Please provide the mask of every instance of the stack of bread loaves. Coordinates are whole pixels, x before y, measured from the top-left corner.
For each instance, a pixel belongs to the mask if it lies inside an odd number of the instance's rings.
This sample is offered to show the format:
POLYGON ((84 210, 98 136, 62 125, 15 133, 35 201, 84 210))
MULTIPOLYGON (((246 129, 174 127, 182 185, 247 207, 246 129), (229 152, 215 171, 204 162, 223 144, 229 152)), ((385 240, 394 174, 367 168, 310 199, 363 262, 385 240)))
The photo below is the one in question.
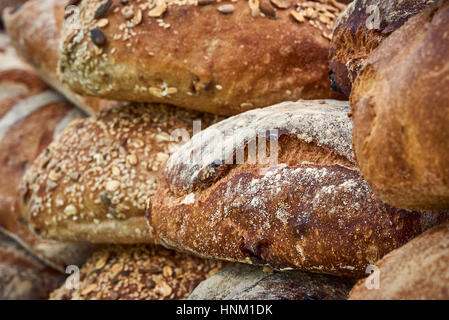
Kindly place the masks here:
MULTIPOLYGON (((186 299, 226 299, 346 299, 353 284, 373 270, 381 272, 381 291, 365 293, 373 276, 359 282, 351 293, 351 298, 449 298, 444 256, 446 247, 434 248, 437 238, 443 237, 449 215, 449 165, 445 147, 449 138, 445 120, 449 120, 448 73, 448 4, 444 1, 357 1, 315 0, 77 0, 32 0, 3 12, 3 21, 15 49, 47 83, 90 116, 67 121, 74 108, 51 91, 35 73, 5 75, 5 115, 0 120, 0 137, 10 135, 13 142, 1 143, 5 157, 0 170, 12 171, 10 182, 0 184, 9 202, 0 208, 0 219, 12 235, 46 263, 54 261, 23 239, 80 247, 104 244, 80 269, 80 284, 75 287, 68 281, 50 295, 52 299, 186 299), (421 280, 414 266, 415 260, 435 271, 422 294, 408 295, 421 280), (402 271, 390 265, 397 259, 411 270, 409 283, 394 280, 402 271), (23 125, 46 100, 59 106, 23 125), (369 23, 371 9, 382 14, 369 23), (411 257, 417 246, 423 249, 420 257, 411 257), (46 126, 34 124, 45 116, 46 126), (25 133, 37 131, 30 139, 25 133), (418 62, 420 70, 410 67, 418 62), (350 95, 350 102, 341 100, 350 95)), ((66 264, 81 264, 83 254, 78 261, 62 261, 66 264)))

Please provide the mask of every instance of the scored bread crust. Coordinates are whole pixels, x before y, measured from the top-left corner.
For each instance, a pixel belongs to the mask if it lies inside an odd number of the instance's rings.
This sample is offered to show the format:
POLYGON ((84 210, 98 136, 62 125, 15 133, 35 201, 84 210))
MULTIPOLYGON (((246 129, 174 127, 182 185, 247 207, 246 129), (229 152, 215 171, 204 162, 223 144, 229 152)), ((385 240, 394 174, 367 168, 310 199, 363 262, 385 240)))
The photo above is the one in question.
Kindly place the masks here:
POLYGON ((411 17, 421 11, 425 8, 434 5, 435 1, 419 0, 402 1, 394 0, 389 1, 367 0, 355 0, 348 6, 338 19, 333 34, 330 47, 330 75, 332 87, 335 91, 340 92, 349 97, 352 87, 352 85, 365 61, 384 39, 401 26, 411 17), (374 19, 378 19, 379 25, 378 29, 370 27, 370 23, 374 23, 374 19), (379 15, 376 16, 374 8, 378 9, 379 15))
POLYGON ((137 243, 154 241, 152 229, 147 226, 144 217, 147 206, 147 200, 158 188, 157 176, 162 163, 167 160, 171 151, 179 143, 171 140, 172 131, 184 129, 191 135, 194 120, 202 120, 202 126, 206 127, 221 118, 217 116, 189 111, 171 106, 155 104, 132 104, 99 113, 97 117, 75 121, 43 152, 26 172, 20 191, 21 208, 31 227, 43 237, 60 240, 114 243, 137 243))
MULTIPOLYGON (((147 217, 160 243, 168 247, 212 258, 267 265, 276 269, 298 269, 340 275, 359 277, 364 275, 366 267, 437 222, 448 218, 448 213, 414 212, 396 209, 376 199, 354 165, 351 150, 351 136, 352 122, 347 116, 350 107, 347 102, 325 101, 300 101, 296 103, 288 102, 272 107, 250 111, 223 121, 194 136, 191 141, 177 149, 168 161, 161 180, 161 187, 152 198, 147 217), (266 130, 277 128, 281 135, 278 144, 278 164, 250 164, 247 160, 242 164, 232 165, 220 164, 209 154, 221 146, 211 142, 211 136, 231 130, 235 137, 241 137, 240 132, 245 129, 245 124, 257 129, 257 133, 265 134, 266 130), (188 156, 201 146, 203 154, 201 161, 192 159, 188 156)), ((232 145, 230 140, 224 140, 223 148, 231 151, 224 159, 231 154, 240 143, 248 140, 237 138, 232 145)))
POLYGON ((405 25, 395 32, 379 46, 360 73, 351 95, 351 106, 353 110, 354 130, 354 149, 361 172, 377 196, 384 201, 401 208, 435 210, 445 210, 449 208, 449 150, 447 144, 449 137, 448 123, 449 119, 449 43, 446 38, 449 27, 449 7, 447 3, 438 8, 429 9, 410 19, 405 25))
POLYGON ((207 260, 181 253, 150 245, 112 245, 94 253, 80 270, 80 281, 78 289, 68 289, 65 284, 50 294, 50 299, 55 300, 163 300, 186 299, 189 295, 200 282, 227 266, 233 265, 213 260, 207 260))
POLYGON ((350 300, 449 300, 449 224, 446 222, 429 230, 423 234, 401 247, 393 251, 376 263, 377 271, 380 278, 378 289, 368 289, 365 283, 375 284, 374 278, 360 280, 351 291, 350 296, 350 300))
POLYGON ((161 102, 196 110, 225 115, 235 114, 250 109, 267 106, 287 100, 339 97, 331 89, 327 78, 329 41, 333 24, 344 5, 331 1, 282 0, 288 9, 275 9, 268 0, 223 2, 186 0, 181 1, 161 0, 150 2, 129 1, 127 5, 122 5, 119 0, 113 0, 108 10, 102 10, 109 1, 101 0, 81 1, 78 9, 68 16, 63 28, 58 72, 64 81, 77 92, 113 99, 146 102, 161 102), (222 13, 223 7, 235 9, 232 13, 222 13), (276 19, 268 17, 267 9, 275 13, 276 19), (149 17, 159 10, 162 14, 155 17, 149 17), (98 42, 99 46, 92 41, 92 30, 94 30, 94 40, 98 42), (311 15, 306 20, 304 14, 311 15), (295 10, 298 3, 301 9, 295 10))
POLYGON ((82 96, 75 93, 59 81, 56 74, 57 68, 59 43, 66 5, 68 4, 68 0, 42 0, 29 2, 15 10, 11 9, 7 10, 3 13, 4 23, 13 45, 20 56, 30 63, 43 79, 62 94, 70 101, 87 113, 92 115, 99 111, 116 107, 124 104, 123 102, 99 99, 94 97, 82 96))

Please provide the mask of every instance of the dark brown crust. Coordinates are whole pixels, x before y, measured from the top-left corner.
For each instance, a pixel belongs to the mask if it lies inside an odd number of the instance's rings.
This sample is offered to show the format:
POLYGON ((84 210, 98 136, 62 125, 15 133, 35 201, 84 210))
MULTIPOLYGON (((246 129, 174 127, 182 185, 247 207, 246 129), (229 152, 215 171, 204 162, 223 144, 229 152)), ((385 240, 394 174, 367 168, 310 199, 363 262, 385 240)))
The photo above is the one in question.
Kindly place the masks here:
MULTIPOLYGON (((381 202, 374 197, 366 183, 348 159, 336 157, 336 150, 326 146, 318 146, 319 140, 308 141, 306 134, 314 123, 304 122, 295 135, 283 135, 279 141, 279 165, 248 164, 236 165, 212 183, 193 188, 185 181, 187 188, 173 188, 170 170, 177 167, 170 166, 165 170, 161 187, 151 201, 152 209, 148 214, 149 224, 154 228, 156 236, 161 243, 169 247, 197 254, 206 257, 267 265, 276 269, 297 269, 337 275, 359 277, 364 275, 366 266, 373 263, 390 251, 403 244, 437 222, 448 218, 448 213, 419 213, 396 209, 381 202)), ((341 128, 328 126, 327 130, 351 130, 343 121, 341 128)), ((261 110, 281 113, 283 105, 261 110)), ((230 123, 238 121, 245 113, 230 119, 230 123)), ((193 136, 193 144, 200 136, 193 136)), ((340 109, 340 113, 346 114, 345 109, 340 109)), ((296 112, 301 112, 300 103, 296 112)), ((332 107, 321 105, 323 109, 332 107)), ((217 124, 209 130, 221 126, 217 124)), ((171 158, 178 156, 176 151, 171 158)), ((184 148, 177 152, 185 152, 184 148)), ((184 176, 182 170, 178 174, 184 176)))
POLYGON ((365 61, 384 39, 388 37, 392 32, 400 27, 411 17, 421 11, 425 8, 434 5, 435 1, 419 0, 401 1, 393 0, 389 1, 367 0, 355 0, 346 9, 339 18, 333 33, 330 49, 330 75, 333 89, 344 94, 349 97, 351 91, 352 85, 365 61), (367 26, 367 21, 372 21, 373 11, 367 11, 367 8, 375 4, 379 9, 380 24, 379 29, 369 29, 367 26))
MULTIPOLYGON (((427 231, 427 232, 412 240, 401 248, 395 250, 376 263, 380 278, 379 284, 381 288, 369 290, 366 285, 366 279, 361 279, 351 291, 349 299, 356 300, 445 300, 449 299, 449 223, 444 223, 427 231)), ((368 283, 373 283, 373 280, 368 279, 368 283)))
POLYGON ((38 260, 13 241, 0 232, 0 299, 14 300, 31 299, 47 299, 50 292, 60 285, 63 280, 64 275, 47 266, 38 260))
POLYGON ((80 288, 70 290, 63 286, 52 293, 49 299, 62 300, 163 300, 185 299, 201 281, 225 267, 233 265, 217 261, 207 260, 149 245, 131 246, 120 246, 109 246, 93 254, 80 270, 80 288))
POLYGON ((79 18, 75 13, 68 18, 74 22, 65 24, 61 45, 59 71, 64 81, 76 91, 112 99, 148 102, 167 103, 196 110, 228 115, 289 100, 340 97, 331 91, 327 75, 329 40, 333 24, 343 5, 330 1, 283 0, 291 7, 285 10, 276 9, 276 20, 261 15, 259 9, 251 10, 250 5, 259 3, 259 0, 249 2, 242 0, 197 6, 194 1, 168 1, 168 6, 164 14, 156 18, 148 17, 149 9, 141 10, 142 19, 136 20, 139 11, 146 3, 129 2, 134 9, 134 18, 126 20, 122 11, 124 6, 115 0, 110 8, 101 18, 107 20, 106 27, 98 27, 104 23, 92 18, 103 0, 81 1, 79 18), (294 4, 308 5, 315 16, 302 22, 296 21, 291 15, 291 11, 296 12, 294 4), (99 47, 93 43, 90 33, 93 29, 105 36, 105 44, 99 47), (230 14, 223 14, 217 10, 223 5, 233 6, 236 10, 230 14), (325 8, 328 16, 318 12, 314 7, 325 8))
POLYGON ((151 230, 145 223, 144 216, 147 209, 147 198, 154 194, 158 187, 157 175, 162 164, 168 159, 170 151, 178 144, 170 139, 173 131, 183 129, 191 135, 194 120, 201 120, 204 128, 217 121, 222 117, 190 111, 171 106, 155 104, 132 104, 99 113, 97 117, 75 121, 37 159, 27 171, 20 189, 21 208, 32 228, 46 238, 68 241, 81 241, 115 243, 138 243, 155 241, 151 230))
POLYGON ((41 77, 73 103, 82 109, 87 113, 92 115, 101 110, 105 110, 119 106, 123 104, 122 102, 99 99, 94 97, 81 96, 76 94, 60 82, 57 78, 56 73, 58 58, 59 43, 65 8, 68 2, 67 0, 42 0, 40 1, 32 1, 24 5, 18 11, 5 10, 4 15, 5 26, 9 35, 11 36, 13 45, 19 54, 29 63, 34 67, 41 77))
POLYGON ((428 210, 445 210, 449 208, 449 150, 447 146, 449 139, 448 123, 449 119, 449 78, 448 74, 449 62, 449 43, 447 39, 447 31, 449 27, 449 7, 447 3, 439 9, 430 9, 414 17, 382 43, 369 60, 356 81, 351 97, 354 125, 354 148, 359 166, 363 175, 380 199, 401 208, 428 210))

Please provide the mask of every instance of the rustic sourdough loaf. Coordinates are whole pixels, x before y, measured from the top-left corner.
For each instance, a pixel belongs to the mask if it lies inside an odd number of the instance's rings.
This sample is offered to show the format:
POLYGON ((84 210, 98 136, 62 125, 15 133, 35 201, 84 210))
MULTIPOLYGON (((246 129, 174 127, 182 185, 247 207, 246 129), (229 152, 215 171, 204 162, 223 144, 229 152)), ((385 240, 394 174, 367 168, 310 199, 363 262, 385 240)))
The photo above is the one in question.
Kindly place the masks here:
POLYGON ((379 299, 383 300, 388 299, 399 299, 410 300, 423 299, 427 300, 442 299, 446 300, 449 299, 449 224, 445 223, 429 230, 400 248, 393 251, 376 263, 377 273, 373 273, 369 278, 360 280, 355 287, 351 290, 350 299, 356 300, 359 299, 368 300, 379 299), (379 286, 376 290, 374 277, 379 276, 379 286))
POLYGON ((167 250, 163 248, 149 245, 128 246, 124 245, 111 245, 93 254, 80 271, 80 289, 69 289, 64 285, 50 294, 50 299, 60 300, 164 300, 185 299, 201 281, 225 267, 232 264, 198 258, 185 254, 167 250))
POLYGON ((172 154, 163 172, 160 187, 151 201, 147 215, 156 237, 165 246, 207 257, 265 265, 278 269, 298 269, 338 275, 363 276, 367 266, 439 221, 448 218, 448 213, 414 212, 397 209, 383 203, 376 198, 355 167, 351 147, 352 122, 347 116, 349 105, 345 102, 319 100, 282 103, 276 106, 250 111, 222 121, 196 135, 172 154), (261 145, 260 150, 271 149, 270 157, 277 152, 276 162, 259 160, 255 163, 250 156, 240 165, 238 160, 246 145, 251 145, 257 135, 259 143, 267 135, 270 139, 269 147, 261 145), (221 135, 223 140, 215 140, 221 135))
POLYGON ((89 118, 73 122, 38 158, 27 170, 21 186, 21 207, 32 228, 44 237, 61 240, 117 243, 137 243, 154 241, 152 231, 146 224, 144 217, 147 206, 148 199, 158 188, 157 175, 162 164, 169 156, 170 151, 177 146, 177 142, 170 140, 173 131, 182 129, 192 135, 193 120, 201 120, 204 128, 221 118, 220 117, 157 104, 135 104, 116 108, 102 112, 95 118, 89 118))
POLYGON ((395 0, 382 1, 374 0, 354 0, 340 16, 335 27, 330 47, 330 76, 333 89, 344 94, 349 97, 353 83, 360 69, 365 61, 378 45, 395 30, 411 17, 425 8, 434 5, 436 1, 432 0, 411 0, 407 1, 395 0))
POLYGON ((347 300, 350 288, 354 285, 354 281, 344 278, 297 271, 275 272, 265 272, 259 267, 239 264, 234 267, 222 270, 200 283, 190 295, 188 300, 347 300))
POLYGON ((26 168, 71 121, 83 116, 80 112, 63 100, 61 96, 50 90, 44 82, 25 64, 18 59, 9 43, 9 38, 4 34, 0 34, 0 178, 0 228, 6 233, 47 263, 61 271, 65 270, 67 264, 83 262, 90 250, 91 245, 64 243, 40 239, 20 222, 20 217, 17 207, 18 191, 20 182, 26 168))
POLYGON ((159 102, 217 114, 229 115, 291 99, 307 99, 337 97, 331 90, 327 74, 330 37, 334 23, 344 5, 335 1, 273 0, 260 0, 224 2, 188 0, 177 1, 169 0, 146 1, 90 0, 82 2, 67 15, 62 34, 59 69, 62 79, 77 92, 112 99, 146 102, 159 102))
POLYGON ((98 111, 115 107, 123 104, 123 102, 105 100, 93 97, 81 96, 75 93, 59 81, 56 75, 59 43, 63 20, 65 12, 65 8, 69 1, 65 0, 41 0, 37 1, 30 1, 24 5, 17 9, 4 10, 4 22, 8 33, 11 37, 12 43, 18 52, 25 60, 31 64, 43 79, 62 94, 69 100, 88 114, 94 114, 98 111))
POLYGON ((361 172, 377 196, 384 201, 401 208, 442 210, 449 209, 449 90, 449 3, 445 2, 439 9, 429 9, 414 17, 382 43, 369 59, 356 80, 351 97, 354 125, 354 149, 361 172))

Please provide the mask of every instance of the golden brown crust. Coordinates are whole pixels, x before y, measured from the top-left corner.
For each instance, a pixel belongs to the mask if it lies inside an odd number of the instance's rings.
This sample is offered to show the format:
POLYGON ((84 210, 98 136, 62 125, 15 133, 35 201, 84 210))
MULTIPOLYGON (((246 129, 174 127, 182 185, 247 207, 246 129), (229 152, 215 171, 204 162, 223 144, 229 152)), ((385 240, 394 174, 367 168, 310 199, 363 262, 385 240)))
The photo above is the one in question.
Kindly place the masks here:
POLYGON ((435 1, 420 0, 400 1, 394 0, 388 1, 366 0, 354 0, 346 9, 339 18, 334 30, 330 48, 330 75, 333 89, 344 94, 349 97, 351 91, 352 85, 365 61, 384 39, 401 26, 411 17, 421 11, 425 8, 433 5, 435 1), (378 18, 379 26, 375 26, 374 21, 378 18), (379 15, 377 16, 374 8, 378 9, 379 15))
POLYGON ((447 124, 449 120, 449 72, 449 43, 447 39, 447 31, 449 27, 449 8, 447 4, 438 9, 430 9, 412 18, 401 28, 395 32, 375 51, 355 83, 351 99, 354 123, 354 148, 359 166, 363 175, 378 196, 385 201, 400 208, 419 209, 444 210, 449 208, 449 150, 447 146, 449 139, 449 130, 447 124))
POLYGON ((350 299, 355 300, 371 300, 375 299, 388 300, 395 300, 399 299, 408 300, 445 300, 449 299, 449 223, 444 223, 427 231, 427 232, 412 240, 400 248, 395 250, 376 263, 378 270, 380 288, 368 290, 366 284, 366 279, 360 280, 355 287, 351 290, 350 299))
POLYGON ((324 273, 359 277, 364 275, 366 267, 437 222, 448 218, 448 213, 419 213, 396 209, 377 200, 352 163, 351 152, 351 121, 347 118, 348 104, 329 101, 310 101, 294 103, 284 103, 278 106, 250 111, 228 119, 213 126, 196 135, 172 155, 163 174, 161 186, 152 200, 147 216, 159 242, 168 247, 212 258, 267 265, 277 269, 298 269, 324 273), (268 128, 267 123, 279 128, 281 135, 278 144, 278 163, 252 164, 247 160, 242 164, 209 166, 208 155, 211 144, 207 139, 213 129, 223 133, 245 122, 265 132, 268 128), (188 159, 188 155, 202 145, 203 151, 202 162, 188 159), (202 167, 209 168, 204 176, 202 167))
POLYGON ((63 30, 59 70, 64 81, 76 91, 112 99, 151 102, 160 102, 217 114, 234 114, 288 100, 338 97, 331 92, 327 75, 330 32, 342 5, 331 1, 282 0, 289 9, 276 9, 266 0, 223 2, 198 5, 196 0, 171 1, 167 0, 152 2, 131 1, 125 6, 114 0, 106 11, 108 0, 81 1, 79 9, 69 16, 63 30), (156 14, 160 8, 161 16, 149 17, 156 14), (274 12, 277 19, 270 18, 274 12), (97 12, 99 18, 93 19, 97 12))
POLYGON ((80 96, 72 91, 58 80, 56 74, 59 44, 65 8, 68 2, 67 0, 43 0, 41 1, 32 1, 15 10, 5 10, 4 15, 4 20, 7 31, 12 39, 12 43, 18 52, 26 61, 32 65, 43 79, 61 93, 69 100, 89 114, 94 114, 99 111, 116 107, 123 104, 122 102, 99 99, 94 97, 80 96))
POLYGON ((107 247, 93 254, 80 271, 80 288, 68 290, 65 285, 50 294, 50 299, 63 300, 164 300, 185 299, 201 281, 225 267, 232 265, 217 261, 202 259, 185 254, 167 250, 163 248, 149 245, 131 246, 120 246, 116 245, 107 247))
POLYGON ((64 275, 47 266, 26 251, 20 246, 12 240, 5 236, 0 230, 0 300, 43 299, 47 299, 49 293, 57 287, 63 281, 64 275))
POLYGON ((134 104, 102 112, 96 117, 73 122, 47 150, 41 154, 26 173, 21 189, 22 207, 32 227, 44 237, 61 240, 118 243, 137 243, 154 241, 151 229, 146 225, 144 217, 147 206, 147 200, 158 188, 157 174, 161 165, 169 156, 170 149, 176 147, 177 142, 171 141, 171 133, 176 129, 184 129, 191 134, 193 121, 199 119, 205 128, 220 117, 184 110, 170 106, 155 104, 134 104))

